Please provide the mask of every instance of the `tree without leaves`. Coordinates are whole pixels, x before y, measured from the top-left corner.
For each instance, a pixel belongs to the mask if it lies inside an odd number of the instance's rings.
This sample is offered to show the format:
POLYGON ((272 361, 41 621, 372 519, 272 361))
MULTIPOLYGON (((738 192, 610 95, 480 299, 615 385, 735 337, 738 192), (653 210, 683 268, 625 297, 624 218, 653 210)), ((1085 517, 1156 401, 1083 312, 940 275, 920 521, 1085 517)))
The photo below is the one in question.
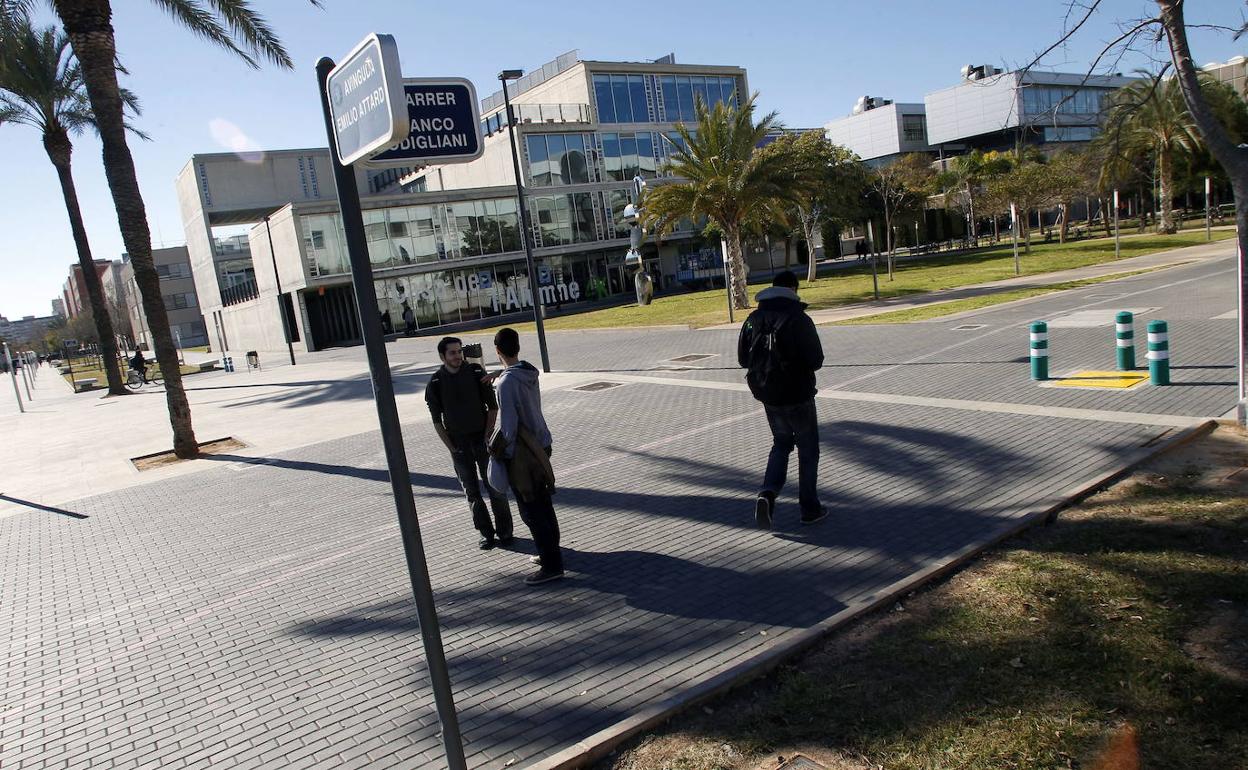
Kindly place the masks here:
MULTIPOLYGON (((150 231, 133 161, 126 139, 125 98, 117 77, 117 56, 110 0, 47 0, 61 21, 78 60, 103 147, 104 168, 118 218, 120 232, 131 262, 154 344, 156 361, 163 372, 175 454, 184 459, 199 454, 177 359, 177 354, 152 259, 150 231)), ((293 63, 272 30, 245 0, 152 0, 159 7, 194 34, 235 54, 251 67, 258 67, 260 58, 288 69, 293 63)), ((0 22, 31 6, 34 0, 0 0, 0 22)))
POLYGON ((866 182, 862 165, 854 153, 830 141, 821 129, 795 134, 788 134, 767 146, 763 151, 791 154, 797 163, 799 171, 804 177, 802 187, 808 191, 793 208, 793 218, 799 223, 809 256, 807 281, 816 281, 815 235, 820 232, 823 224, 830 221, 843 225, 860 217, 862 208, 861 201, 866 182))
POLYGON ((931 167, 929 158, 919 153, 909 153, 886 165, 873 168, 868 174, 869 186, 878 197, 882 205, 885 221, 889 281, 894 279, 894 252, 893 223, 898 217, 915 210, 920 210, 936 184, 936 174, 931 167))
MULTIPOLYGON (((113 322, 109 312, 109 302, 96 269, 84 225, 72 173, 72 135, 97 125, 86 94, 80 67, 74 60, 67 37, 53 26, 37 30, 23 14, 7 19, 0 31, 3 46, 0 52, 0 124, 8 123, 26 125, 39 131, 45 151, 57 173, 90 306, 90 315, 96 328, 110 395, 127 394, 120 370, 113 322)), ((139 111, 134 95, 122 90, 123 106, 135 115, 139 111)))
POLYGON ((667 169, 678 181, 655 185, 647 190, 643 204, 645 226, 661 236, 671 231, 683 218, 695 221, 707 218, 711 228, 721 233, 727 245, 731 299, 735 309, 749 308, 749 301, 741 240, 747 230, 759 231, 768 222, 786 221, 786 211, 800 203, 805 192, 799 167, 791 153, 761 151, 759 146, 770 131, 781 128, 775 112, 766 115, 756 124, 753 119, 756 94, 736 108, 719 102, 711 110, 699 100, 695 103, 696 125, 693 133, 682 123, 675 124, 682 144, 674 147, 667 169))

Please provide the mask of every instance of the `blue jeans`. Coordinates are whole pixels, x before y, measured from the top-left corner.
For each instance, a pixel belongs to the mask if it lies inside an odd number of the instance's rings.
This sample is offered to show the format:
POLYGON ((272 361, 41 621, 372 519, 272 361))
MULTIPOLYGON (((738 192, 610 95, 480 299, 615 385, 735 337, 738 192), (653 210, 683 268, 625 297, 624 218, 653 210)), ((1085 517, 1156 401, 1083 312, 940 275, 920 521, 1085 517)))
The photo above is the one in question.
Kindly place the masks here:
POLYGON ((779 406, 765 405, 765 411, 773 439, 763 483, 762 491, 779 494, 786 481, 789 457, 795 447, 798 451, 799 503, 803 512, 816 512, 821 508, 816 487, 820 449, 818 435, 817 413, 813 399, 795 405, 779 406))

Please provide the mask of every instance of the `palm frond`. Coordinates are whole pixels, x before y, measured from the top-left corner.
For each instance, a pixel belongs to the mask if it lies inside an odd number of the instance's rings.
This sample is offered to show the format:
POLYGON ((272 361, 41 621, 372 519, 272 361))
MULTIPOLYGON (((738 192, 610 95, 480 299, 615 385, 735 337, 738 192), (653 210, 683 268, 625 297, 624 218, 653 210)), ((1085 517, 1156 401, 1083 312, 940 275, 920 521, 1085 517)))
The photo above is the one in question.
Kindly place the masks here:
MULTIPOLYGON (((293 68, 293 62, 273 29, 248 0, 152 0, 191 32, 237 55, 250 67, 258 69, 260 58, 284 68, 293 68)), ((320 0, 307 0, 316 8, 322 7, 320 0)))

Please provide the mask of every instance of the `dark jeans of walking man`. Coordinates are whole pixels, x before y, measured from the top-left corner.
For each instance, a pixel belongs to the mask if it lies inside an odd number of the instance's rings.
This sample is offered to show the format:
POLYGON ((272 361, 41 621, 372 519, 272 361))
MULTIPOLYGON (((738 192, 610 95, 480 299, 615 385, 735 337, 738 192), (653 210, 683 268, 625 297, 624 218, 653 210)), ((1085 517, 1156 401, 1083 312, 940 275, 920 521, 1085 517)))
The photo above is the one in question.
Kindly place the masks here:
POLYGON ((445 337, 438 344, 438 351, 444 365, 433 374, 425 392, 426 401, 432 417, 435 430, 451 454, 454 468, 472 512, 474 526, 480 534, 479 549, 488 551, 497 545, 508 546, 513 542, 513 520, 507 499, 485 485, 489 495, 493 521, 483 499, 481 487, 487 476, 488 453, 485 439, 493 429, 498 412, 498 405, 489 377, 479 365, 465 362, 461 342, 458 338, 445 337))
POLYGON ((821 368, 824 358, 817 332, 796 292, 799 281, 792 271, 783 271, 774 277, 773 286, 757 294, 758 306, 743 324, 738 344, 738 362, 747 372, 746 379, 753 395, 764 404, 772 441, 763 483, 756 500, 755 513, 758 527, 771 529, 776 499, 786 482, 789 458, 795 447, 798 453, 799 499, 802 524, 812 524, 826 517, 826 510, 818 499, 817 482, 819 451, 818 421, 814 398, 816 392, 814 372, 821 368))

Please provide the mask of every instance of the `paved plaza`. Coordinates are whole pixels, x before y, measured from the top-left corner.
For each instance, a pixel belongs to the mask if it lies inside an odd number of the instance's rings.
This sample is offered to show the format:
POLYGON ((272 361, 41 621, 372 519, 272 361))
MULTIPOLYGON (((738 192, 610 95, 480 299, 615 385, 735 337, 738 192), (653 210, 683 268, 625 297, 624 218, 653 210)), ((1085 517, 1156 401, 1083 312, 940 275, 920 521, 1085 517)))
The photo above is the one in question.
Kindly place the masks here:
MULTIPOLYGON (((769 446, 765 420, 735 365, 736 330, 651 329, 550 334, 553 373, 543 377, 543 401, 554 438, 556 497, 570 579, 536 589, 522 586, 532 544, 480 553, 466 504, 423 407, 422 387, 437 363, 433 337, 389 344, 422 532, 471 768, 542 767, 578 743, 654 705, 692 692, 820 625, 996 539, 1079 488, 1115 472, 1162 439, 1233 408, 1235 387, 1235 245, 1225 242, 1186 251, 1190 264, 950 318, 899 326, 819 327, 829 364, 820 372, 821 491, 833 515, 815 527, 798 527, 795 477, 778 506, 774 532, 755 530, 752 504, 769 446), (1136 309, 1139 362, 1148 319, 1169 320, 1174 386, 1113 391, 1042 387, 1028 380, 1028 322, 1050 319, 1051 374, 1114 367, 1113 315, 1119 309, 1136 309)), ((5 479, 0 479, 0 646, 0 768, 282 767, 441 768, 441 744, 361 347, 306 355, 295 368, 267 361, 264 372, 202 375, 187 379, 199 438, 238 437, 246 448, 139 475, 123 459, 161 449, 169 440, 159 393, 113 399, 67 392, 45 368, 30 415, 3 406, 5 479)), ((522 355, 537 361, 535 341, 525 337, 522 355)))

